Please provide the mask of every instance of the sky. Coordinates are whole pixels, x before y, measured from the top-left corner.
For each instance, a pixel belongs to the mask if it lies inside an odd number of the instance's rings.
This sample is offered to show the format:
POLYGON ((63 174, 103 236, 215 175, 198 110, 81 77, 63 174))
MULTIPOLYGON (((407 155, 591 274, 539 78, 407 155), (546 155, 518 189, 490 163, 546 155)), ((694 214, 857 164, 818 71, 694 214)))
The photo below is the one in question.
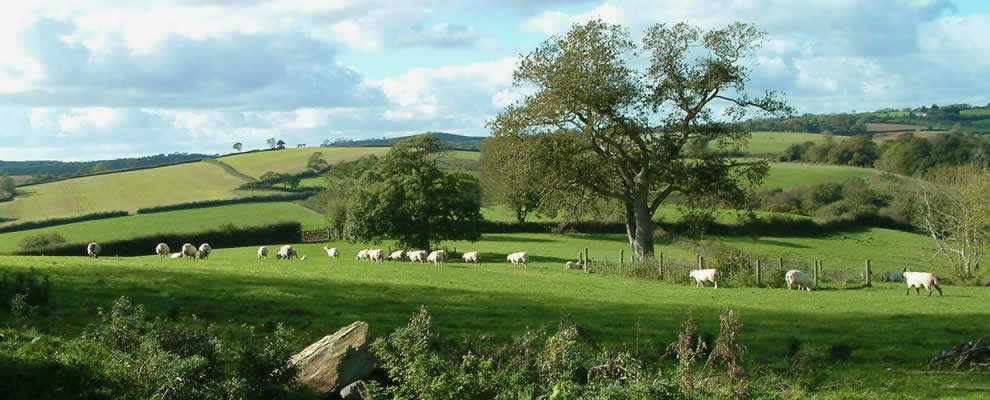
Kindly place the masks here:
POLYGON ((391 137, 434 131, 480 136, 489 135, 484 123, 521 96, 525 88, 513 87, 512 73, 518 58, 554 35, 564 34, 574 24, 597 18, 627 27, 636 41, 652 24, 686 22, 710 29, 736 21, 752 23, 768 34, 767 44, 745 63, 753 68, 748 90, 780 90, 799 113, 832 113, 957 103, 986 105, 990 96, 990 1, 936 0, 422 0, 218 0, 74 1, 4 1, 0 24, 0 160, 90 160, 168 153, 228 153, 236 141, 246 149, 263 148, 268 137, 311 146, 329 140, 391 137))

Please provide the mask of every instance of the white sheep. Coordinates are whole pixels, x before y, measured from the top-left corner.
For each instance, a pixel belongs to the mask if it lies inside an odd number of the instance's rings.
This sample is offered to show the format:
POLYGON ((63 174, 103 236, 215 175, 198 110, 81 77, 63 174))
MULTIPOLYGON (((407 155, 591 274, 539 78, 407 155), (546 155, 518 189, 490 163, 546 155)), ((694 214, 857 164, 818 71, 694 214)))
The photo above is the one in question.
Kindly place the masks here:
POLYGON ((268 255, 268 248, 265 246, 260 246, 257 251, 257 255, 259 259, 266 259, 268 255))
POLYGON ((576 269, 583 269, 583 267, 580 262, 568 261, 565 264, 565 270, 576 269))
POLYGON ((302 260, 306 260, 308 259, 308 255, 303 255, 303 256, 299 258, 302 262, 302 260))
POLYGON ((186 243, 182 245, 181 252, 185 258, 195 258, 197 254, 197 250, 196 247, 189 243, 186 243))
POLYGON ((290 245, 283 245, 279 250, 276 255, 277 259, 291 259, 296 257, 296 250, 290 245))
POLYGON ((199 248, 197 254, 198 258, 203 259, 207 259, 209 256, 212 250, 209 244, 205 243, 203 243, 199 248))
POLYGON ((803 288, 808 291, 812 291, 811 286, 813 285, 813 281, 811 277, 807 274, 802 271, 796 270, 789 270, 785 275, 785 281, 789 290, 791 290, 796 283, 797 289, 800 290, 803 288))
POLYGON ((718 288, 717 281, 717 269, 701 269, 699 270, 691 270, 689 275, 695 279, 697 283, 696 287, 704 287, 704 282, 709 281, 714 284, 714 288, 718 288))
POLYGON ((405 251, 403 250, 396 250, 391 253, 387 258, 388 260, 393 261, 400 261, 404 259, 405 257, 405 251))
POLYGON ((409 258, 410 262, 421 262, 421 263, 425 262, 426 257, 427 253, 423 250, 419 250, 415 251, 410 251, 406 253, 407 257, 409 258))
POLYGON ((941 296, 943 295, 942 291, 937 282, 937 280, 934 274, 925 272, 910 272, 908 269, 904 269, 903 276, 907 283, 907 290, 906 294, 910 295, 910 288, 915 287, 918 295, 920 295, 920 290, 923 286, 928 291, 928 295, 931 296, 932 292, 931 287, 935 287, 941 296))
POLYGON ((169 257, 170 250, 169 246, 165 243, 159 243, 156 247, 154 252, 162 258, 166 258, 169 257))
POLYGON ((322 247, 326 252, 329 258, 336 260, 339 254, 338 249, 336 248, 330 248, 326 246, 322 247))
POLYGON ((96 243, 92 242, 87 245, 86 252, 89 257, 98 258, 101 251, 101 250, 100 246, 96 243))
POLYGON ((427 255, 426 261, 434 263, 434 265, 439 266, 447 261, 447 255, 446 251, 442 250, 436 250, 427 255))
POLYGON ((367 251, 367 255, 368 259, 373 262, 384 262, 384 249, 372 249, 367 251))
POLYGON ((527 252, 515 252, 517 253, 512 253, 507 256, 507 260, 511 262, 514 265, 521 265, 528 268, 528 264, 529 258, 527 252))
POLYGON ((462 255, 462 258, 464 261, 469 263, 480 264, 480 253, 476 251, 471 251, 473 252, 467 252, 462 255))
POLYGON ((183 253, 179 252, 173 254, 172 255, 171 253, 170 258, 174 259, 181 258, 183 255, 183 253))

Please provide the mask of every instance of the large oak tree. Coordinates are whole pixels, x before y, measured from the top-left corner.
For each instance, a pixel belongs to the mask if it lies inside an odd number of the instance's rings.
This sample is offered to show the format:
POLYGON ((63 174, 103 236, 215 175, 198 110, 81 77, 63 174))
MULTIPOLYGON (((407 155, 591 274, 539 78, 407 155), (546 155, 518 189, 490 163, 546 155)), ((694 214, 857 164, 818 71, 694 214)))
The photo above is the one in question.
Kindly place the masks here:
POLYGON ((773 90, 751 98, 746 89, 750 71, 743 63, 762 43, 765 35, 750 25, 739 23, 708 31, 686 24, 652 26, 637 46, 625 28, 596 20, 572 28, 566 35, 550 38, 530 53, 523 56, 514 74, 514 84, 530 93, 499 114, 489 125, 496 138, 534 138, 532 146, 501 146, 517 153, 500 155, 504 158, 523 155, 543 172, 548 198, 555 193, 588 201, 605 198, 622 204, 629 242, 639 258, 653 256, 653 215, 672 193, 681 192, 688 198, 742 201, 747 186, 760 181, 769 169, 765 162, 734 160, 726 155, 742 146, 749 135, 735 124, 752 111, 786 115, 792 111, 773 90))

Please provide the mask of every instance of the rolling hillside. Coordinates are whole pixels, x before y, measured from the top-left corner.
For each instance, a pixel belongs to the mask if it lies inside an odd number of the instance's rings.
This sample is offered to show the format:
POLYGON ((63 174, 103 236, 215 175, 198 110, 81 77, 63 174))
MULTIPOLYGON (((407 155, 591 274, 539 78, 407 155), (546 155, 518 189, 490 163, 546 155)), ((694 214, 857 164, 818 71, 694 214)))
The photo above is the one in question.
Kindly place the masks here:
MULTIPOLYGON (((761 131, 752 133, 748 143, 743 149, 746 154, 757 155, 777 154, 782 152, 790 146, 794 144, 799 144, 807 142, 822 143, 826 142, 826 136, 821 134, 814 133, 794 132, 778 132, 761 131)), ((849 137, 833 135, 833 139, 837 142, 847 139, 849 137)))
POLYGON ((242 173, 257 178, 269 171, 280 173, 294 173, 303 172, 306 168, 307 161, 312 154, 318 152, 323 153, 325 160, 331 164, 341 161, 355 160, 365 155, 385 153, 387 147, 357 147, 337 148, 317 147, 315 148, 298 148, 250 153, 226 156, 218 159, 242 173))

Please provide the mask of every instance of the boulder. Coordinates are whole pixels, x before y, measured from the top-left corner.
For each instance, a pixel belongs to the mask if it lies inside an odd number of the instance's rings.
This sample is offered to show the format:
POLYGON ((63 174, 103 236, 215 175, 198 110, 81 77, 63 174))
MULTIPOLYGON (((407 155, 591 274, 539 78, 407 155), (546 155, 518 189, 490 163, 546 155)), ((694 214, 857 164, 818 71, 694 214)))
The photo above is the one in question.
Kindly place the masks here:
POLYGON ((340 391, 339 395, 342 400, 366 400, 363 394, 367 389, 366 385, 363 380, 359 380, 345 387, 340 391))
POLYGON ((300 367, 298 381, 324 397, 328 396, 357 381, 366 377, 374 368, 374 360, 368 349, 371 341, 368 324, 364 322, 357 321, 318 341, 291 357, 291 361, 300 367))

